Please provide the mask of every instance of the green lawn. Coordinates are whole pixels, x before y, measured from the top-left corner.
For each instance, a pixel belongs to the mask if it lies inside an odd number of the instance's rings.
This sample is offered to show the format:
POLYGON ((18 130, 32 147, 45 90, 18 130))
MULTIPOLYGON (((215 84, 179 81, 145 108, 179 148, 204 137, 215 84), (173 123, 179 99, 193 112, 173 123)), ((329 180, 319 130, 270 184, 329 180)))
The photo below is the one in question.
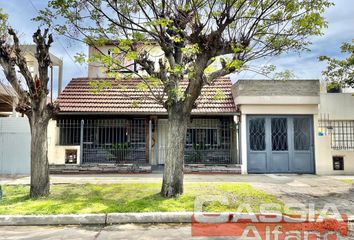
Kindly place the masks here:
POLYGON ((164 212, 173 211, 193 211, 194 205, 194 200, 196 196, 209 195, 219 195, 226 196, 229 200, 229 205, 226 206, 216 202, 206 205, 203 211, 236 211, 239 204, 244 203, 250 204, 254 211, 258 211, 259 204, 264 203, 281 203, 277 198, 264 192, 254 189, 251 185, 244 183, 189 183, 185 184, 185 192, 183 195, 173 199, 164 199, 159 194, 161 184, 139 184, 126 183, 122 184, 106 184, 96 185, 92 184, 78 185, 53 185, 51 188, 51 193, 49 197, 34 199, 28 199, 29 186, 3 186, 3 190, 5 195, 0 202, 0 214, 58 214, 81 213, 98 213, 121 212, 155 212, 160 211, 164 212))

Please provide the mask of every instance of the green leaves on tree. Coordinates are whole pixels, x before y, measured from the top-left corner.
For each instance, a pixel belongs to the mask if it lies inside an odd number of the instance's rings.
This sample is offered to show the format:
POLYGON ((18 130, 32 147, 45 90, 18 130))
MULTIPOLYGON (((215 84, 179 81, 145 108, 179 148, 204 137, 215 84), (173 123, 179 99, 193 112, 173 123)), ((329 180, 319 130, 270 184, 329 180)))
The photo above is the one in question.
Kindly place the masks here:
POLYGON ((343 59, 332 58, 327 56, 320 56, 318 60, 327 62, 327 67, 322 73, 326 80, 330 83, 332 82, 341 84, 343 86, 354 87, 354 40, 351 42, 343 43, 341 46, 341 51, 343 54, 347 54, 347 57, 343 59))
POLYGON ((99 80, 95 80, 93 81, 89 81, 88 84, 92 93, 94 94, 98 94, 103 91, 108 89, 112 89, 112 83, 111 81, 99 80))

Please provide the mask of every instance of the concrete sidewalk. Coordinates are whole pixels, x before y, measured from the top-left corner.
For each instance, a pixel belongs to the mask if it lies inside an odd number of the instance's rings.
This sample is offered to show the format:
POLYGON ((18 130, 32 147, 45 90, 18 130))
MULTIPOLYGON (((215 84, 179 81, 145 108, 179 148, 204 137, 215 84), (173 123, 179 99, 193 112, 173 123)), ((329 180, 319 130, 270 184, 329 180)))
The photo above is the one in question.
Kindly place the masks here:
MULTIPOLYGON (((303 204, 308 207, 311 204, 315 204, 316 209, 322 209, 327 204, 334 204, 341 213, 345 213, 349 216, 354 216, 354 185, 341 181, 344 177, 336 176, 317 176, 313 175, 295 176, 268 175, 268 177, 279 179, 276 183, 272 182, 265 183, 260 181, 250 183, 254 187, 263 191, 276 196, 286 204, 299 203, 303 204)), ((346 175, 345 179, 354 179, 354 178, 346 175)))
MULTIPOLYGON (((87 184, 85 183, 100 184, 125 183, 162 183, 162 173, 153 173, 151 174, 77 174, 71 175, 67 174, 63 175, 51 175, 50 178, 51 184, 87 184)), ((254 182, 273 183, 275 184, 291 182, 293 178, 312 178, 317 176, 309 175, 298 176, 296 175, 291 175, 288 177, 271 177, 274 175, 246 175, 224 174, 184 174, 184 182, 245 182, 250 183, 254 182)), ((4 177, 0 178, 0 184, 16 185, 17 184, 30 184, 30 176, 13 176, 8 178, 4 177)))
MULTIPOLYGON (((184 182, 236 182, 259 183, 287 184, 294 185, 298 182, 302 183, 307 187, 314 180, 320 182, 331 184, 334 180, 338 185, 338 180, 343 179, 354 179, 354 176, 328 176, 306 175, 302 175, 290 174, 286 175, 282 174, 252 174, 246 175, 224 174, 184 174, 184 182)), ((51 175, 50 178, 51 184, 83 184, 87 183, 98 184, 127 183, 162 183, 162 173, 152 173, 150 174, 71 174, 59 175, 55 174, 51 175)), ((14 185, 19 184, 30 184, 30 176, 24 176, 0 175, 0 184, 14 185)), ((344 185, 340 182, 341 185, 344 185)))

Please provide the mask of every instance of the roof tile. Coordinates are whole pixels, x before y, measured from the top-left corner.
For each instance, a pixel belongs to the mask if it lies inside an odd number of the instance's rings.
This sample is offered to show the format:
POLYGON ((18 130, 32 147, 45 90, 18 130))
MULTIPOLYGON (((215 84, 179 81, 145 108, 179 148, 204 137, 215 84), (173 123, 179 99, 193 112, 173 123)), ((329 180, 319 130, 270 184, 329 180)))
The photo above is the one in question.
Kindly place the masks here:
MULTIPOLYGON (((166 113, 166 110, 155 100, 150 92, 145 92, 137 89, 136 86, 142 80, 133 78, 121 84, 124 88, 118 86, 117 82, 113 79, 107 78, 73 78, 60 95, 58 99, 61 113, 86 113, 84 112, 97 113, 101 112, 110 113, 145 113, 147 114, 166 113), (94 93, 88 83, 88 81, 101 80, 112 81, 112 89, 103 90, 98 93, 94 93)), ((196 108, 192 110, 192 114, 231 114, 238 111, 234 103, 231 91, 232 84, 230 78, 218 78, 213 85, 208 85, 204 86, 200 95, 196 102, 196 108), (215 99, 214 96, 218 88, 224 93, 223 99, 215 99)), ((181 87, 187 87, 187 82, 182 82, 181 87)), ((155 93, 161 92, 161 89, 156 89, 155 93)))

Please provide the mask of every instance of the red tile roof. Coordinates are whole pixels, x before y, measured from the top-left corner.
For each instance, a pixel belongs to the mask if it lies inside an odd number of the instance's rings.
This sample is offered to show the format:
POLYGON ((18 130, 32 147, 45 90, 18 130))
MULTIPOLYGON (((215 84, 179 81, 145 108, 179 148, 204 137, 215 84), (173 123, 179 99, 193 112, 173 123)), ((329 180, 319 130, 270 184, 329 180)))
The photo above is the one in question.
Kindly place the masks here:
MULTIPOLYGON (((139 90, 135 87, 142 80, 136 79, 125 80, 120 84, 124 87, 119 87, 116 80, 107 78, 73 78, 60 95, 58 99, 61 113, 110 113, 114 114, 118 113, 125 114, 166 114, 166 110, 158 103, 153 99, 151 93, 139 90), (88 82, 98 80, 112 81, 112 89, 107 89, 94 93, 88 82)), ((192 110, 192 114, 231 114, 237 111, 232 97, 231 88, 232 84, 230 78, 221 78, 216 80, 214 84, 210 86, 208 85, 204 86, 201 95, 196 102, 197 108, 192 110), (215 98, 215 94, 219 88, 224 94, 223 98, 215 98)))

